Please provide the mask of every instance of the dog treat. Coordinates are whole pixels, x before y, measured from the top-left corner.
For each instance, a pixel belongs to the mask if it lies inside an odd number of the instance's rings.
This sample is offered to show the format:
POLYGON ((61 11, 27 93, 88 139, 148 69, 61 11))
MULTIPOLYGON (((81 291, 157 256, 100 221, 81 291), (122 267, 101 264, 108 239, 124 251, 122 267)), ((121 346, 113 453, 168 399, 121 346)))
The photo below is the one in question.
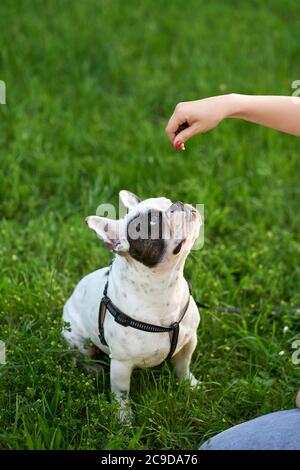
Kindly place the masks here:
POLYGON ((174 148, 177 150, 185 150, 185 148, 184 143, 183 143, 179 141, 177 141, 176 143, 175 141, 174 148))
MULTIPOLYGON (((189 127, 189 125, 186 121, 185 123, 181 124, 175 132, 176 137, 181 131, 182 131, 188 127, 189 127)), ((185 150, 185 145, 181 141, 177 141, 176 143, 175 141, 174 148, 177 150, 185 150)))

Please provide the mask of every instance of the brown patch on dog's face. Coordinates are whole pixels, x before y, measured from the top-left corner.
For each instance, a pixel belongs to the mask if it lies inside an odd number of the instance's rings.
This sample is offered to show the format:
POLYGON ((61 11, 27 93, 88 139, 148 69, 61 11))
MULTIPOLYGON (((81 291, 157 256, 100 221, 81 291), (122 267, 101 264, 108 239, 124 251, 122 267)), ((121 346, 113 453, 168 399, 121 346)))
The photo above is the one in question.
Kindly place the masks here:
POLYGON ((129 251, 130 256, 150 268, 157 266, 163 258, 166 247, 163 237, 163 216, 161 211, 155 210, 150 210, 144 213, 140 213, 130 220, 127 226, 127 238, 130 246, 129 251))

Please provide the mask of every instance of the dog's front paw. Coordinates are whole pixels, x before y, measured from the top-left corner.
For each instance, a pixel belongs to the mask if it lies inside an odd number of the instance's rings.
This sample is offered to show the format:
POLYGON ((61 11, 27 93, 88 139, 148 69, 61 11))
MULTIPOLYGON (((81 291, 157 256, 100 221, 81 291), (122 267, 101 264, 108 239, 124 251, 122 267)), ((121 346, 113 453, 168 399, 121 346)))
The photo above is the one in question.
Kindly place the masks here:
POLYGON ((193 389, 199 386, 200 382, 200 381, 197 380, 192 373, 188 373, 190 374, 186 374, 180 381, 180 383, 188 383, 191 389, 193 389))
POLYGON ((120 409, 119 414, 119 418, 120 422, 122 425, 131 424, 131 423, 133 419, 133 413, 129 405, 120 409))
POLYGON ((190 373, 188 378, 190 385, 191 388, 193 389, 197 387, 200 383, 194 376, 192 373, 190 373))

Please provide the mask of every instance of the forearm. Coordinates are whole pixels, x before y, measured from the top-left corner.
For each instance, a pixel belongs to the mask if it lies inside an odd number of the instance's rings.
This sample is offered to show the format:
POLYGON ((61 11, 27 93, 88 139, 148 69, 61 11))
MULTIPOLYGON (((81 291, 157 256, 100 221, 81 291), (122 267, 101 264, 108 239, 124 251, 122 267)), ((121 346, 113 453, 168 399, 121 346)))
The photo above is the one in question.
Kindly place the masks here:
POLYGON ((225 117, 232 118, 237 118, 245 120, 268 127, 300 137, 300 98, 285 96, 257 96, 233 94, 228 96, 228 108, 225 117))

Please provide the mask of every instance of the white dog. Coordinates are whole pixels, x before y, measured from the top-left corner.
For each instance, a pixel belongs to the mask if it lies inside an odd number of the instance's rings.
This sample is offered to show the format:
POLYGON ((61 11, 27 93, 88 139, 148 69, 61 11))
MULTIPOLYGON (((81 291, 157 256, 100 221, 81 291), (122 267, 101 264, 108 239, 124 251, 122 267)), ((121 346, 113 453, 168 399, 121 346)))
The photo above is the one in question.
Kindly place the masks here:
POLYGON ((197 329, 200 319, 198 310, 183 274, 184 262, 193 244, 198 236, 202 221, 198 212, 192 206, 178 202, 173 204, 168 198, 158 198, 141 201, 133 194, 127 191, 120 191, 120 200, 128 211, 124 218, 115 220, 94 216, 87 217, 86 221, 88 225, 115 255, 111 267, 97 270, 82 279, 65 305, 62 319, 70 326, 64 326, 62 334, 71 346, 77 348, 86 355, 93 355, 94 349, 85 349, 86 339, 90 339, 96 347, 108 354, 111 360, 110 367, 111 389, 121 406, 121 420, 126 418, 131 375, 133 368, 154 367, 170 357, 180 381, 188 379, 193 387, 198 382, 190 372, 190 364, 192 355, 197 343, 197 329))

